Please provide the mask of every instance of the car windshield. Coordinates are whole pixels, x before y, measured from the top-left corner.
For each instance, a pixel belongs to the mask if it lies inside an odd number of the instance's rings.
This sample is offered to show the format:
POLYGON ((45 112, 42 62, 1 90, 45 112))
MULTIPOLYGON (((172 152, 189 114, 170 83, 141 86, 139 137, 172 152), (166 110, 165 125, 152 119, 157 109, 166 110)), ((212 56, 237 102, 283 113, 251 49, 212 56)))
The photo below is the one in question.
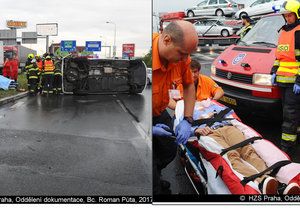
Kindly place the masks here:
POLYGON ((261 46, 276 47, 278 42, 280 28, 285 24, 284 18, 280 15, 276 16, 271 16, 263 18, 259 21, 256 24, 241 40, 238 44, 240 45, 255 46, 261 46))

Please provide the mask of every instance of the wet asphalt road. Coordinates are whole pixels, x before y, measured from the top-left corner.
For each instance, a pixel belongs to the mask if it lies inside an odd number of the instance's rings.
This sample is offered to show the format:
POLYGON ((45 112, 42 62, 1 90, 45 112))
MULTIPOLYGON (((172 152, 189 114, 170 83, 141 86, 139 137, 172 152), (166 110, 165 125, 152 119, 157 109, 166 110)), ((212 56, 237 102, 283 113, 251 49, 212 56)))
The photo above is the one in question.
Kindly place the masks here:
POLYGON ((12 103, 0 107, 0 195, 152 195, 152 178, 151 161, 152 157, 151 142, 149 137, 151 112, 151 91, 148 87, 141 95, 103 95, 75 96, 71 95, 44 97, 40 96, 24 98, 12 103))
MULTIPOLYGON (((281 129, 281 123, 272 121, 272 119, 261 118, 253 116, 251 113, 246 114, 244 113, 237 113, 241 119, 243 123, 248 125, 260 133, 264 138, 269 140, 278 146, 280 145, 281 129)), ((193 188, 183 169, 179 160, 178 154, 176 158, 172 163, 170 163, 167 167, 162 173, 163 174, 162 178, 167 180, 171 182, 171 188, 172 194, 194 194, 196 193, 193 188)), ((217 56, 223 51, 224 47, 206 47, 202 48, 200 52, 193 55, 202 65, 201 72, 206 75, 210 75, 210 68, 212 63, 217 56)), ((291 159, 295 162, 300 162, 300 145, 299 140, 295 149, 291 155, 291 159)))

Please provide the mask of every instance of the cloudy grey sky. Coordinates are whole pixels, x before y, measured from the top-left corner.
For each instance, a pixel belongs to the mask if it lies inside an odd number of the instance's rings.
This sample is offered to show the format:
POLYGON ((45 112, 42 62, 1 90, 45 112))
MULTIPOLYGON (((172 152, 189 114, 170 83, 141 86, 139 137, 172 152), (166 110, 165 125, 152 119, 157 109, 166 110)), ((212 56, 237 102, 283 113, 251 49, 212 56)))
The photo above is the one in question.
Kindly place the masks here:
MULTIPOLYGON (((6 28, 6 20, 10 20, 27 21, 27 28, 18 30, 18 36, 21 36, 21 31, 35 31, 37 23, 58 23, 58 36, 54 36, 50 37, 50 42, 58 43, 62 40, 76 40, 78 45, 85 45, 85 41, 97 41, 101 40, 103 44, 113 45, 114 29, 114 25, 105 23, 109 21, 116 23, 117 31, 116 41, 117 49, 117 56, 122 56, 122 44, 127 43, 135 43, 136 47, 136 56, 143 56, 150 50, 151 42, 151 0, 25 0, 1 0, 0 15, 1 13, 0 26, 1 30, 6 28), (105 37, 100 39, 100 36, 105 37)), ((39 39, 37 45, 25 45, 37 50, 41 53, 45 52, 45 40, 39 39)), ((104 55, 104 49, 101 54, 104 55)))

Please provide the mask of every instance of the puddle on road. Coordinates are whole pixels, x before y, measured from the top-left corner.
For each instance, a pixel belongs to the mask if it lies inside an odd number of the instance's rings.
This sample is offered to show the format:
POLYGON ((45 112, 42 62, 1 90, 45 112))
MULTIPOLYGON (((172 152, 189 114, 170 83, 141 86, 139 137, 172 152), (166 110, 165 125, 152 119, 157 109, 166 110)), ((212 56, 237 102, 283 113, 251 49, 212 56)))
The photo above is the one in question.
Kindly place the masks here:
POLYGON ((98 102, 98 100, 76 100, 76 102, 81 103, 89 103, 98 102))

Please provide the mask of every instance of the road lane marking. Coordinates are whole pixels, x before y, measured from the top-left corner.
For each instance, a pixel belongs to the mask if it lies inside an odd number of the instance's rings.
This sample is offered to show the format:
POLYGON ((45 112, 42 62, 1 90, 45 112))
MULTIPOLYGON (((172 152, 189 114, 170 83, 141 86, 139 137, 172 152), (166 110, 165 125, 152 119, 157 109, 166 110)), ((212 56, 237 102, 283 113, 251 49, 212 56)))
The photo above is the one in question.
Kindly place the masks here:
POLYGON ((206 59, 207 60, 214 60, 216 58, 214 57, 208 56, 201 54, 203 55, 199 55, 202 57, 206 59))
POLYGON ((201 62, 201 65, 211 65, 213 63, 209 62, 201 62))
MULTIPOLYGON (((136 116, 135 116, 131 113, 129 112, 128 108, 126 108, 122 102, 118 99, 116 100, 117 102, 123 110, 124 112, 129 114, 133 119, 134 120, 131 120, 132 123, 135 127, 138 132, 142 138, 146 140, 146 143, 149 148, 152 149, 152 146, 151 135, 148 134, 148 132, 144 130, 143 126, 141 124, 138 120, 136 116)), ((151 134, 151 130, 150 133, 151 134)))
POLYGON ((134 120, 131 121, 136 128, 139 133, 142 137, 142 138, 146 140, 146 143, 148 147, 152 150, 152 143, 150 135, 148 135, 148 133, 144 130, 142 125, 134 120))
POLYGON ((15 109, 23 105, 25 103, 21 101, 20 101, 10 107, 10 109, 15 109))
POLYGON ((120 100, 116 99, 118 100, 116 100, 117 102, 121 107, 125 113, 128 113, 127 109, 125 107, 120 100))

